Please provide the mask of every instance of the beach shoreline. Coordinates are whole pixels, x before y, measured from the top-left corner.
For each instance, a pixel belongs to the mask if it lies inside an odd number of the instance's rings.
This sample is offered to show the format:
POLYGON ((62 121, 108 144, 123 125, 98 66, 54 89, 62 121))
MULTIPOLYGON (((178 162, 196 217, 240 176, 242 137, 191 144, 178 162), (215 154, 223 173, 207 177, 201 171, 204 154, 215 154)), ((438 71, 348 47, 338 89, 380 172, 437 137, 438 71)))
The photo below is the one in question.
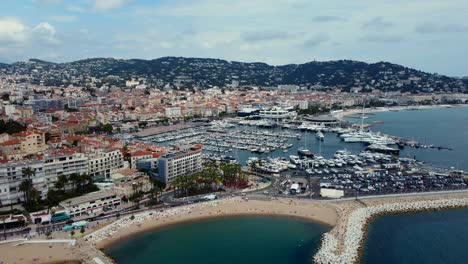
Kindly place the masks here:
POLYGON ((221 219, 249 217, 260 217, 283 218, 288 218, 302 220, 306 222, 317 224, 325 226, 331 230, 335 226, 311 218, 298 216, 294 215, 284 214, 253 213, 239 213, 237 214, 230 214, 207 216, 203 216, 190 219, 182 220, 150 227, 127 234, 123 236, 119 236, 119 239, 106 240, 98 244, 97 243, 97 248, 102 251, 104 251, 123 241, 134 238, 149 232, 155 232, 163 229, 195 222, 200 222, 217 219, 221 219))
POLYGON ((386 112, 395 111, 401 111, 420 110, 424 110, 444 108, 449 108, 468 107, 468 105, 464 104, 445 104, 441 105, 431 105, 409 106, 396 106, 369 108, 358 108, 348 109, 340 112, 336 112, 332 114, 334 117, 343 122, 347 117, 358 114, 365 113, 363 114, 374 113, 386 112))
POLYGON ((8 256, 7 263, 30 263, 32 259, 38 258, 37 263, 60 263, 66 260, 79 260, 83 263, 94 263, 94 258, 98 257, 104 263, 116 263, 105 252, 109 248, 125 240, 160 229, 191 222, 213 219, 249 216, 284 217, 290 217, 327 226, 330 230, 323 234, 319 249, 313 261, 317 263, 344 263, 338 261, 351 260, 346 256, 352 254, 354 262, 360 258, 368 225, 377 217, 388 214, 427 210, 431 208, 428 204, 436 204, 435 209, 443 209, 454 208, 453 204, 460 205, 455 202, 464 201, 463 207, 468 206, 468 193, 464 192, 457 193, 424 194, 413 196, 380 197, 358 200, 353 199, 341 200, 302 200, 281 198, 255 199, 247 199, 239 197, 229 198, 161 210, 155 209, 136 214, 132 221, 130 215, 114 220, 100 228, 87 234, 83 238, 79 238, 75 246, 45 244, 31 244, 15 247, 18 253, 15 257, 8 254, 15 245, 0 245, 0 253, 8 256), (418 210, 413 207, 404 207, 409 204, 424 204, 423 209, 418 210), (365 214, 371 208, 385 208, 369 215, 365 214), (361 234, 357 238, 351 239, 352 232, 361 234), (367 217, 356 219, 356 215, 363 214, 367 217), (404 209, 400 211, 387 209, 395 207, 404 209), (321 257, 321 261, 316 260, 321 257))
POLYGON ((285 199, 268 201, 252 200, 245 200, 238 198, 234 204, 232 200, 223 201, 213 206, 200 208, 191 208, 175 214, 170 213, 166 216, 151 215, 148 217, 149 212, 145 220, 139 220, 137 214, 133 221, 128 218, 121 220, 127 224, 114 223, 118 228, 118 232, 114 233, 111 236, 103 235, 107 232, 97 231, 86 236, 86 238, 98 248, 104 250, 124 240, 149 232, 153 232, 159 229, 181 224, 197 221, 202 221, 211 219, 252 216, 287 217, 295 218, 314 223, 324 225, 332 229, 338 220, 338 215, 336 211, 336 206, 326 203, 285 199), (96 239, 96 235, 101 237, 96 239))

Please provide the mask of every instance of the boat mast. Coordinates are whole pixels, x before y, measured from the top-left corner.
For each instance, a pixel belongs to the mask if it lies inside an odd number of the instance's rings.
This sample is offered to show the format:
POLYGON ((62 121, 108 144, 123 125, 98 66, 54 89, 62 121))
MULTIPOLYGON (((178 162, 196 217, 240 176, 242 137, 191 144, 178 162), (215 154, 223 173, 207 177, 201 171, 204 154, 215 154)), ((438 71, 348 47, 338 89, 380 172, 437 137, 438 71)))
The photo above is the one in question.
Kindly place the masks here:
POLYGON ((321 158, 321 140, 319 140, 319 155, 321 158))
POLYGON ((364 115, 365 103, 365 99, 363 99, 363 106, 361 116, 361 125, 360 129, 361 133, 363 131, 364 119, 364 115))

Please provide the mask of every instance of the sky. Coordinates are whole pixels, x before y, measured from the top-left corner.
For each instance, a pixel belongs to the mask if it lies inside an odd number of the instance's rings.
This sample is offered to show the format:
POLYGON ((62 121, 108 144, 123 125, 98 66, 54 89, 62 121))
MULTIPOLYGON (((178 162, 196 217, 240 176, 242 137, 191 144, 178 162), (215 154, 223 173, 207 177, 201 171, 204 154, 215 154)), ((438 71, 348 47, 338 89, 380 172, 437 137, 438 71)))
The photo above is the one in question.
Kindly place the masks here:
POLYGON ((264 62, 275 65, 343 59, 349 59, 370 62, 387 61, 433 73, 455 76, 468 76, 468 0, 151 0, 1 0, 0 17, 0 62, 8 63, 35 58, 56 62, 65 62, 88 58, 101 57, 152 59, 167 56, 204 57, 250 62, 264 62))

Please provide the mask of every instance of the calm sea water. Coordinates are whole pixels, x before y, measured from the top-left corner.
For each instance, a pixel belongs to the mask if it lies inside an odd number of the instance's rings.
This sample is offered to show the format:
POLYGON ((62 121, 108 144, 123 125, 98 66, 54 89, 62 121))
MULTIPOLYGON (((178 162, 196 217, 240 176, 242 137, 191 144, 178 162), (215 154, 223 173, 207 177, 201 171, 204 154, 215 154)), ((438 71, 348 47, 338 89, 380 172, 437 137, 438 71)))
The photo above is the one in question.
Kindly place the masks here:
POLYGON ((106 250, 107 254, 114 258, 118 264, 170 263, 215 264, 261 263, 278 264, 292 263, 297 264, 305 263, 309 264, 313 255, 319 247, 321 235, 328 231, 328 227, 292 218, 256 216, 248 216, 207 220, 177 225, 158 230, 126 240, 106 250))
POLYGON ((454 209, 441 211, 391 215, 381 217, 375 220, 369 227, 362 258, 362 264, 392 264, 396 263, 403 264, 412 264, 416 263, 433 264, 459 264, 468 263, 468 252, 467 248, 468 242, 468 209, 454 209))
POLYGON ((456 107, 452 108, 433 109, 412 111, 388 112, 376 113, 365 120, 366 123, 371 123, 375 121, 384 121, 384 123, 375 125, 371 130, 380 131, 389 134, 409 139, 413 139, 424 144, 432 144, 438 146, 450 147, 454 150, 419 149, 411 148, 405 148, 399 155, 404 156, 416 157, 419 160, 446 167, 451 167, 468 171, 468 159, 466 158, 468 151, 468 107, 456 107))
MULTIPOLYGON (((370 123, 377 121, 383 121, 383 123, 374 125, 371 130, 378 131, 408 139, 414 139, 423 144, 441 146, 453 148, 453 150, 421 149, 410 148, 408 147, 401 151, 400 156, 416 157, 419 160, 443 167, 451 167, 468 171, 468 161, 465 157, 468 152, 468 107, 457 107, 453 108, 445 108, 411 111, 389 112, 376 113, 368 116, 365 122, 370 123)), ((288 141, 294 145, 285 152, 281 148, 271 153, 261 154, 253 153, 243 150, 239 150, 228 153, 238 159, 242 165, 246 163, 248 157, 255 156, 266 158, 267 157, 283 157, 287 158, 291 155, 297 155, 298 148, 305 147, 317 154, 319 153, 326 158, 331 158, 337 150, 346 149, 356 154, 365 149, 365 145, 358 143, 346 143, 340 140, 335 133, 325 133, 325 138, 323 142, 319 142, 315 137, 315 132, 303 132, 296 130, 292 133, 301 133, 303 137, 299 140, 293 138, 288 141)), ((354 118, 347 118, 352 122, 360 123, 360 119, 354 118)), ((263 130, 242 125, 242 129, 250 129, 263 130)), ((281 127, 275 130, 282 131, 281 127)))
MULTIPOLYGON (((272 263, 309 263, 312 256, 318 248, 321 234, 327 231, 326 227, 294 219, 259 217, 244 217, 202 221, 170 227, 127 240, 106 251, 120 263, 272 263)), ((393 215, 381 217, 370 225, 363 253, 362 263, 368 264, 379 263, 423 263, 427 264, 444 263, 451 264, 468 263, 468 209, 452 210, 393 215)), ((406 148, 401 152, 401 156, 411 156, 423 161, 446 167, 453 167, 468 171, 468 161, 465 157, 468 152, 468 108, 447 108, 413 111, 387 112, 370 115, 366 122, 383 121, 383 124, 373 125, 372 130, 378 131, 410 139, 414 139, 422 143, 451 147, 455 150, 416 149, 406 148)), ((320 152, 325 157, 331 157, 336 150, 345 148, 357 154, 366 147, 358 143, 343 143, 334 133, 326 133, 324 142, 320 144, 315 138, 315 133, 308 133, 301 140, 290 139, 294 146, 286 153, 280 150, 267 154, 256 154, 262 157, 286 157, 295 153, 299 147, 305 146, 316 153, 320 152)), ((244 163, 252 153, 246 151, 239 151, 230 153, 244 163)), ((349 120, 359 122, 358 118, 349 120)))

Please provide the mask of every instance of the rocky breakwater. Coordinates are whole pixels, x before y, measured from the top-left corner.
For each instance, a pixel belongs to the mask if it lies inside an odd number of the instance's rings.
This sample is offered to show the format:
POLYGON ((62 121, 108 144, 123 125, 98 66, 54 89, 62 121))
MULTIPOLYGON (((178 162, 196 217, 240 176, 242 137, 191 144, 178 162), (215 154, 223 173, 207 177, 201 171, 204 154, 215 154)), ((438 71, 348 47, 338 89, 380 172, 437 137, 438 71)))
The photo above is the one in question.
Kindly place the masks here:
POLYGON ((342 221, 347 221, 345 230, 344 241, 339 241, 333 233, 329 232, 323 235, 320 249, 314 257, 314 262, 321 264, 345 264, 356 263, 359 261, 360 253, 368 224, 374 217, 385 214, 418 211, 444 209, 449 208, 468 207, 468 198, 460 198, 458 199, 448 199, 394 203, 388 203, 380 205, 359 208, 350 213, 347 219, 342 219, 342 221), (342 250, 338 250, 341 242, 342 250))

